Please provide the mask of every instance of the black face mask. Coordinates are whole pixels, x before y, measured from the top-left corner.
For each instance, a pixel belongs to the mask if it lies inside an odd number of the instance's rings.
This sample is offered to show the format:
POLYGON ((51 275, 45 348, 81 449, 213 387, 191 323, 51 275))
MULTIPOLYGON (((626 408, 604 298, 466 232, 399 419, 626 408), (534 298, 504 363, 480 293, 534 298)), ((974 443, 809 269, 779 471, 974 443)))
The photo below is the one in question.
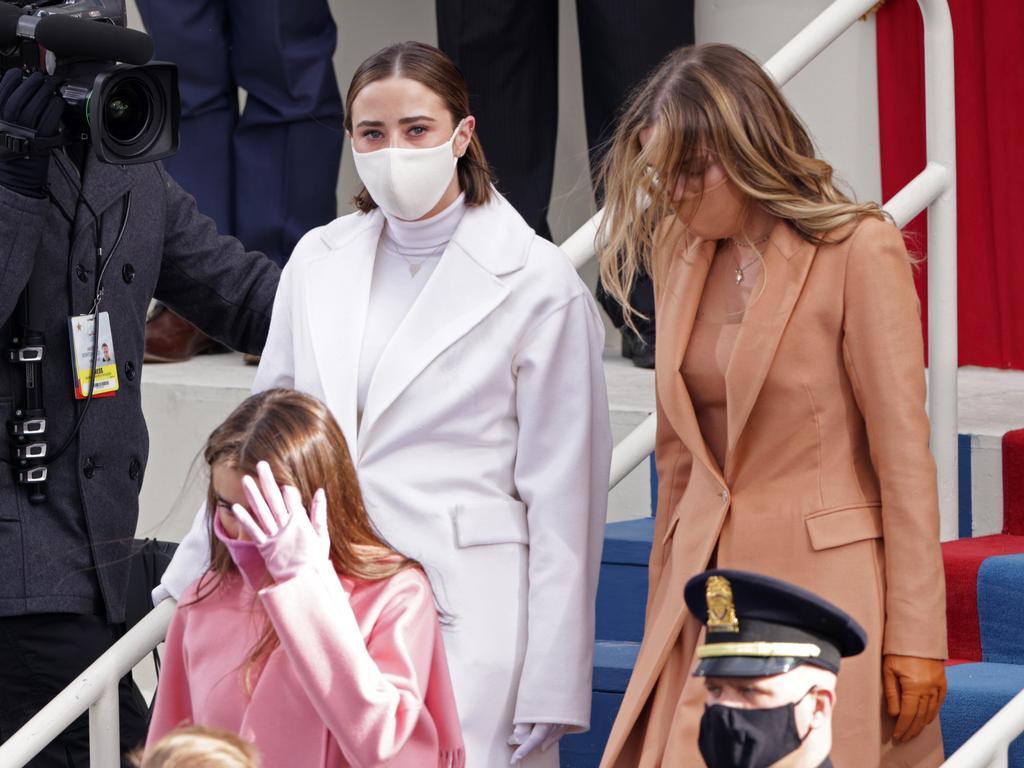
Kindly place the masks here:
POLYGON ((709 768, 766 768, 799 748, 810 731, 802 737, 798 734, 795 719, 795 707, 814 690, 813 686, 807 693, 795 702, 778 707, 765 709, 744 709, 718 705, 707 705, 701 720, 698 743, 700 751, 709 768))

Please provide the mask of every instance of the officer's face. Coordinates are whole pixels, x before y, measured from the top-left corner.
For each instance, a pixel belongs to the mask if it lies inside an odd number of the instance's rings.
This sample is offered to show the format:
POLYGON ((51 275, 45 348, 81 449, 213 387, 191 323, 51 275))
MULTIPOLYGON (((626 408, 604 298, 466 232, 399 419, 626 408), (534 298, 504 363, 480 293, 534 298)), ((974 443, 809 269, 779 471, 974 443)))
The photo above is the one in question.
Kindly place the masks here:
POLYGON ((786 705, 804 693, 806 689, 797 691, 794 682, 795 677, 790 674, 761 677, 745 678, 705 677, 706 701, 708 705, 718 704, 745 709, 763 709, 786 705))
POLYGON ((786 673, 772 676, 745 678, 708 677, 704 680, 706 691, 705 703, 709 705, 718 704, 726 706, 750 709, 766 709, 796 703, 795 715, 798 733, 805 734, 812 727, 817 727, 823 717, 830 717, 834 701, 836 676, 827 670, 809 665, 801 665, 786 673))
POLYGON ((211 472, 211 478, 216 506, 215 512, 219 517, 221 525, 226 533, 233 538, 249 538, 241 528, 231 510, 232 504, 239 504, 248 509, 248 505, 242 485, 243 474, 231 466, 223 463, 213 464, 211 472))

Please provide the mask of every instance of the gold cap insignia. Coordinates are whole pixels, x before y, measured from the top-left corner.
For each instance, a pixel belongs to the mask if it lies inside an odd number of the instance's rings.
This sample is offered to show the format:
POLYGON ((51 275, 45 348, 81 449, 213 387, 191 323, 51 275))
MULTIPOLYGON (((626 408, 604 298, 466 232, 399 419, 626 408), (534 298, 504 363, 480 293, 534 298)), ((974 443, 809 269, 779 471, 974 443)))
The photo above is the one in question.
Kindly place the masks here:
POLYGON ((710 576, 706 583, 706 599, 708 615, 707 632, 739 632, 739 624, 735 611, 731 586, 730 582, 726 578, 719 576, 710 576))

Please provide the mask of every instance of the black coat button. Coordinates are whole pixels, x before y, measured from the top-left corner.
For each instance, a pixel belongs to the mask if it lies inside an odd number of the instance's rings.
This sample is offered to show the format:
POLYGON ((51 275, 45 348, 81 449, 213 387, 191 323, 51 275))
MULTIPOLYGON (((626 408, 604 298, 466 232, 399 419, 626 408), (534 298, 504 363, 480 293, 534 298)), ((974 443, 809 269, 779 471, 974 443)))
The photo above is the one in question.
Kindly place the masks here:
POLYGON ((141 464, 138 460, 133 458, 130 463, 128 472, 131 479, 134 480, 138 478, 141 471, 141 464))
POLYGON ((125 376, 128 381, 134 381, 136 374, 136 365, 131 361, 127 361, 124 366, 124 370, 125 376))
POLYGON ((75 270, 77 278, 83 283, 88 281, 88 274, 85 268, 81 264, 77 265, 75 270))
POLYGON ((129 284, 133 282, 135 275, 135 270, 132 264, 128 263, 123 266, 122 271, 122 275, 125 283, 129 284))
POLYGON ((86 479, 91 479, 95 476, 96 466, 93 458, 89 457, 85 461, 83 465, 83 474, 86 479))

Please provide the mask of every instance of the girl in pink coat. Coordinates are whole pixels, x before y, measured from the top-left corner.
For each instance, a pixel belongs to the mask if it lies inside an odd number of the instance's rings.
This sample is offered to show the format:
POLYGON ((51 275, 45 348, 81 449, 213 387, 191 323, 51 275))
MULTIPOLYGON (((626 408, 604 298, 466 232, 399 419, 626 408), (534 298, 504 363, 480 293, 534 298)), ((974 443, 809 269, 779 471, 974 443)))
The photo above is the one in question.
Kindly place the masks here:
POLYGON ((323 403, 294 391, 270 390, 246 399, 210 437, 204 453, 211 472, 208 506, 212 546, 211 567, 182 597, 168 631, 165 655, 147 747, 184 722, 226 729, 256 744, 265 766, 317 767, 430 766, 457 768, 465 763, 462 740, 431 587, 419 566, 385 545, 369 523, 342 432, 323 403))

